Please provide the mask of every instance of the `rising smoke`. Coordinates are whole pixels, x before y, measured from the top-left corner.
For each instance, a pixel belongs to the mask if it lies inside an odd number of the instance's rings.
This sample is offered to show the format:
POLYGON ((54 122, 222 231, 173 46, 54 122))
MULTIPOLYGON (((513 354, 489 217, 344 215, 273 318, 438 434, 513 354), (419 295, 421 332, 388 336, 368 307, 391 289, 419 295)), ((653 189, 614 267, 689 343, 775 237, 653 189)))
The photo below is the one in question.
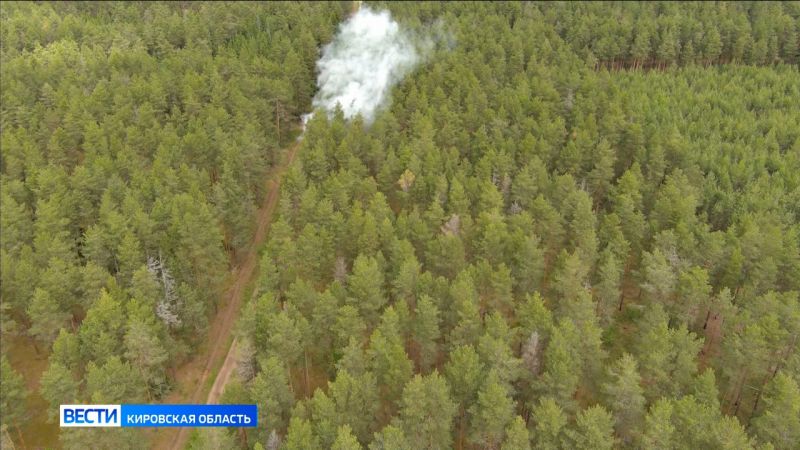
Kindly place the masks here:
POLYGON ((319 73, 317 81, 319 89, 312 102, 314 109, 321 108, 330 115, 339 104, 346 119, 360 114, 368 125, 374 120, 376 112, 389 101, 391 88, 400 81, 421 61, 427 45, 425 41, 416 40, 396 22, 392 19, 388 11, 375 12, 364 6, 358 12, 340 26, 338 33, 330 44, 325 46, 317 66, 319 73))

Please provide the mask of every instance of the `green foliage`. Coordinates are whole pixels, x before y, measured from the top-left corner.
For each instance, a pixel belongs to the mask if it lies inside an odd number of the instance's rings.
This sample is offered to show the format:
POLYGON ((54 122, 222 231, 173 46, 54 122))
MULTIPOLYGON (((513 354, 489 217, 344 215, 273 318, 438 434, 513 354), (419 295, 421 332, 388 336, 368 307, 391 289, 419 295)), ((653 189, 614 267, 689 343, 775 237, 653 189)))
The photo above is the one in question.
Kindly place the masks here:
POLYGON ((422 296, 417 304, 413 333, 419 349, 420 355, 419 367, 424 373, 431 367, 438 357, 438 345, 437 341, 440 336, 440 332, 439 325, 440 321, 438 308, 429 296, 422 296))
POLYGON ((360 256, 355 259, 352 275, 347 280, 348 290, 350 294, 348 298, 349 302, 358 308, 362 316, 369 324, 374 324, 379 316, 381 308, 386 302, 386 298, 382 288, 384 283, 383 275, 378 266, 377 260, 373 258, 364 256, 360 256))
POLYGON ((568 430, 567 435, 571 448, 582 449, 612 449, 615 445, 615 439, 613 436, 613 417, 601 406, 597 405, 579 412, 576 419, 576 426, 574 430, 568 430))
POLYGON ((345 426, 339 428, 339 430, 336 439, 333 444, 330 448, 333 450, 359 450, 362 448, 355 437, 353 436, 351 431, 349 427, 345 425, 345 426))
POLYGON ((40 382, 42 387, 40 389, 43 396, 49 403, 48 417, 50 421, 58 420, 59 408, 60 404, 73 404, 78 400, 79 384, 74 375, 68 368, 56 361, 52 361, 42 375, 40 382))
POLYGON ((578 343, 576 331, 571 322, 565 321, 554 328, 544 355, 545 361, 542 374, 538 382, 542 396, 554 399, 558 404, 567 409, 574 408, 573 396, 579 384, 580 372, 580 361, 574 350, 578 343))
POLYGON ((539 401, 532 409, 532 414, 534 421, 533 433, 534 437, 534 448, 541 450, 553 450, 561 448, 561 442, 565 437, 566 427, 568 420, 567 416, 557 402, 552 397, 541 397, 539 401))
POLYGON ((402 404, 399 416, 404 431, 411 448, 428 449, 446 448, 449 444, 451 439, 452 422, 456 411, 456 405, 451 399, 448 386, 444 378, 435 371, 433 373, 424 377, 417 375, 407 383, 403 391, 402 404))
POLYGON ((21 425, 21 421, 25 419, 25 398, 28 394, 22 378, 19 374, 15 372, 8 361, 5 353, 0 354, 0 383, 2 383, 3 388, 0 395, 0 410, 3 410, 2 421, 3 425, 17 427, 21 425))
POLYGON ((753 422, 756 434, 762 442, 772 444, 777 448, 790 448, 800 442, 800 390, 795 380, 781 372, 767 385, 767 391, 763 396, 763 411, 753 422))
POLYGON ((472 347, 468 346, 463 346, 457 348, 450 353, 450 358, 444 369, 444 373, 452 392, 453 397, 462 411, 467 411, 476 399, 477 393, 484 375, 483 365, 480 360, 478 355, 472 347))
POLYGON ((661 399, 652 404, 645 420, 644 434, 642 440, 643 445, 648 448, 659 449, 666 449, 675 448, 677 437, 675 427, 671 420, 673 409, 672 403, 665 399, 661 399))
POLYGON ((196 434, 193 439, 189 440, 188 448, 192 450, 208 450, 226 448, 233 448, 237 445, 235 439, 228 430, 220 428, 201 428, 196 434))
POLYGON ((30 334, 47 345, 52 344, 62 326, 64 326, 69 317, 69 315, 63 311, 57 301, 51 297, 49 293, 43 289, 39 288, 34 291, 33 297, 27 309, 27 313, 31 321, 30 334))
MULTIPOLYGON (((152 401, 171 388, 171 366, 176 366, 204 340, 208 316, 223 291, 226 272, 239 261, 252 238, 255 208, 264 198, 264 180, 271 166, 280 161, 280 148, 293 140, 292 124, 310 107, 318 45, 328 40, 345 10, 342 5, 281 5, 147 4, 114 5, 20 3, 3 5, 0 60, 2 87, 0 181, 3 341, 12 327, 36 339, 38 348, 46 353, 54 345, 48 377, 49 400, 90 398, 89 373, 98 381, 114 357, 138 377, 123 379, 141 384, 134 390, 152 401), (136 319, 126 320, 128 302, 139 301, 136 319), (61 328, 71 329, 73 338, 58 339, 61 328)), ((98 433, 80 430, 65 433, 64 446, 122 448, 146 445, 136 430, 108 433, 111 438, 91 443, 98 433)))
POLYGON ((351 428, 354 435, 362 442, 366 442, 375 430, 374 419, 380 406, 376 378, 370 371, 354 377, 345 371, 339 371, 336 380, 329 385, 330 398, 335 406, 336 419, 334 423, 346 424, 351 428))
POLYGON ((394 425, 388 425, 379 433, 375 433, 375 438, 372 442, 369 447, 370 450, 403 450, 409 447, 408 441, 400 428, 394 425))
POLYGON ((311 424, 306 420, 304 420, 293 416, 289 425, 285 442, 282 448, 289 450, 313 450, 322 449, 318 437, 314 435, 311 424))
POLYGON ((629 354, 625 354, 608 370, 609 382, 603 385, 603 391, 607 398, 606 404, 610 406, 616 422, 616 429, 619 436, 630 443, 635 437, 635 433, 640 430, 645 410, 645 399, 640 377, 638 373, 636 360, 629 354))
POLYGON ((512 422, 508 427, 506 431, 506 436, 500 450, 531 450, 529 434, 524 421, 521 416, 516 416, 512 422))
POLYGON ((287 370, 282 362, 277 357, 271 357, 261 363, 262 369, 250 384, 250 396, 258 406, 259 412, 259 423, 265 424, 264 434, 269 435, 270 430, 282 430, 287 426, 291 408, 294 403, 294 398, 289 385, 287 370))
MULTIPOLYGON (((172 372, 202 341, 228 273, 251 249, 255 208, 265 199, 265 177, 284 156, 284 147, 298 144, 298 160, 282 173, 278 206, 259 265, 253 298, 243 309, 240 341, 251 344, 250 373, 230 395, 258 403, 266 427, 248 435, 257 445, 288 448, 656 448, 793 448, 796 435, 800 272, 800 137, 797 6, 793 3, 611 3, 377 2, 372 8, 389 10, 402 26, 421 36, 436 35, 423 66, 403 79, 371 125, 319 113, 308 124, 301 142, 294 144, 300 114, 310 111, 318 54, 352 6, 346 3, 244 3, 159 4, 15 3, 4 5, 0 18, 2 105, 0 113, 0 256, 3 333, 30 335, 50 358, 39 389, 48 403, 155 401, 170 388, 172 372)), ((138 448, 146 444, 137 430, 63 430, 64 447, 138 448)), ((228 447, 242 444, 229 432, 196 434, 192 447, 228 447)), ((18 379, 4 368, 4 385, 18 379)))
POLYGON ((495 371, 490 371, 478 393, 477 401, 470 410, 473 419, 471 426, 473 433, 471 440, 475 445, 496 449, 503 440, 507 425, 512 421, 514 402, 508 395, 506 389, 501 383, 495 371))

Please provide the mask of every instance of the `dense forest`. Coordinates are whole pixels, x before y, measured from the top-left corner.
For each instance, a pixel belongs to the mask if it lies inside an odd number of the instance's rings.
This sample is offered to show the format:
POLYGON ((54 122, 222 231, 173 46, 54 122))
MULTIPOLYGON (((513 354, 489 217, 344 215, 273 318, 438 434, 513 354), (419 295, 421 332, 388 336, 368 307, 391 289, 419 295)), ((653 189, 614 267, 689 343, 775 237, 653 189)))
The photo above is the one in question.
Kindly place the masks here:
MULTIPOLYGON (((190 448, 315 449, 799 449, 800 440, 800 3, 630 3, 389 2, 372 4, 421 34, 434 22, 446 40, 392 92, 392 100, 367 127, 363 119, 315 113, 302 135, 297 159, 283 175, 278 211, 261 254, 257 279, 237 324, 238 369, 222 400, 259 405, 259 428, 195 432, 190 448)), ((1 21, 2 129, 2 409, 3 437, 21 445, 20 424, 30 418, 24 375, 9 362, 9 339, 22 337, 50 357, 38 387, 56 423, 59 403, 156 403, 173 388, 171 371, 196 351, 229 273, 250 241, 265 178, 297 136, 299 116, 311 109, 319 52, 351 10, 351 3, 180 3, 3 3, 1 21)), ((58 443, 65 448, 148 448, 146 432, 123 429, 61 430, 58 443)))
MULTIPOLYGON (((210 311, 216 307, 226 274, 253 233, 253 212, 264 193, 264 176, 279 157, 299 114, 310 107, 318 45, 328 40, 348 8, 340 5, 285 4, 89 3, 4 3, 2 9, 2 313, 3 337, 19 333, 33 338, 38 351, 52 353, 41 379, 41 394, 52 404, 51 417, 57 419, 59 403, 128 403, 155 401, 170 389, 169 369, 178 366, 204 336, 210 311)), ((13 426, 28 419, 16 381, 3 355, 3 423, 13 426)), ((99 438, 107 448, 135 446, 138 438, 130 429, 117 432, 129 435, 122 446, 114 433, 61 432, 64 447, 87 448, 99 438)))

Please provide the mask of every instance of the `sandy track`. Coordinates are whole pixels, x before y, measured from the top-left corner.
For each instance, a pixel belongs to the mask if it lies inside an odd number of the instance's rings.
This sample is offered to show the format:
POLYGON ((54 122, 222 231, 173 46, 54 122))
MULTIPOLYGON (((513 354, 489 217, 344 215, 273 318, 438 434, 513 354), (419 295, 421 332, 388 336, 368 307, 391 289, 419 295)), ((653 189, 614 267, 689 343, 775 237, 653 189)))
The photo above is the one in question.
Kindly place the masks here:
MULTIPOLYGON (((244 290, 253 277, 257 263, 258 251, 268 232, 273 213, 278 203, 281 175, 292 162, 300 146, 299 140, 290 147, 285 163, 276 169, 272 178, 268 183, 268 192, 259 211, 256 231, 243 263, 236 270, 233 283, 225 294, 225 301, 210 325, 207 351, 198 353, 193 359, 178 370, 176 386, 195 386, 190 396, 170 396, 165 403, 203 403, 204 391, 213 368, 225 357, 211 390, 205 398, 205 403, 210 404, 218 402, 225 386, 232 376, 236 365, 236 340, 227 346, 240 311, 244 290), (198 368, 202 366, 202 372, 197 376, 198 368)), ((178 450, 185 448, 190 432, 190 428, 172 428, 163 436, 156 440, 156 448, 167 448, 178 450)))

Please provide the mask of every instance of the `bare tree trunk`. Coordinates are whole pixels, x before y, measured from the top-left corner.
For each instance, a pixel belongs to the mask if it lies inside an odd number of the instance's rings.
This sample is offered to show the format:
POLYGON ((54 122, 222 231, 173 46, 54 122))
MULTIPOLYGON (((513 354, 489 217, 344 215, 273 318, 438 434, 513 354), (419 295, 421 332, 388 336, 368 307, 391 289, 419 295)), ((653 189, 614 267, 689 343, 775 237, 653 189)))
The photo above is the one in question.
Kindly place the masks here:
POLYGON ((308 361, 308 356, 307 351, 304 351, 304 368, 305 384, 305 388, 306 396, 310 396, 309 372, 308 368, 309 364, 308 361))
POLYGON ((750 423, 751 420, 757 410, 764 387, 768 381, 768 377, 765 377, 764 383, 763 383, 761 388, 759 389, 755 400, 754 405, 748 417, 747 421, 745 425, 746 428, 749 427, 750 423))
POLYGON ((797 336, 794 336, 793 342, 787 347, 787 351, 782 354, 780 359, 776 363, 773 369, 769 371, 765 376, 761 386, 757 393, 754 405, 748 418, 746 426, 749 426, 751 420, 753 416, 757 410, 760 400, 762 394, 765 389, 767 384, 773 379, 779 370, 782 362, 785 361, 788 356, 791 352, 795 341, 797 336))
POLYGON ((16 422, 14 426, 18 434, 18 437, 22 448, 27 448, 20 428, 18 424, 16 422))
POLYGON ((462 450, 464 447, 464 421, 465 411, 462 411, 459 418, 459 423, 458 427, 459 427, 457 443, 457 449, 462 450))
POLYGON ((281 140, 280 124, 280 120, 279 105, 277 101, 276 100, 276 125, 277 131, 278 143, 280 146, 281 140))
POLYGON ((741 388, 740 388, 735 401, 734 406, 734 410, 732 415, 735 416, 739 413, 738 412, 740 406, 741 388))
MULTIPOLYGON (((148 399, 151 404, 153 400, 151 392, 149 385, 146 390, 148 399)), ((140 375, 144 381, 145 380, 148 378, 146 378, 143 370, 141 369, 139 369, 140 375)))
POLYGON ((774 378, 777 373, 780 369, 789 356, 793 351, 798 339, 798 334, 792 335, 792 341, 787 347, 785 351, 780 359, 777 363, 773 372, 770 379, 774 378))
POLYGON ((732 300, 732 304, 735 305, 737 304, 737 300, 739 295, 743 290, 741 286, 737 286, 736 291, 735 289, 734 294, 732 300))
POLYGON ((732 412, 732 416, 737 416, 740 405, 742 391, 747 378, 747 369, 741 374, 740 380, 737 384, 736 389, 736 394, 735 399, 733 405, 734 408, 732 412))

